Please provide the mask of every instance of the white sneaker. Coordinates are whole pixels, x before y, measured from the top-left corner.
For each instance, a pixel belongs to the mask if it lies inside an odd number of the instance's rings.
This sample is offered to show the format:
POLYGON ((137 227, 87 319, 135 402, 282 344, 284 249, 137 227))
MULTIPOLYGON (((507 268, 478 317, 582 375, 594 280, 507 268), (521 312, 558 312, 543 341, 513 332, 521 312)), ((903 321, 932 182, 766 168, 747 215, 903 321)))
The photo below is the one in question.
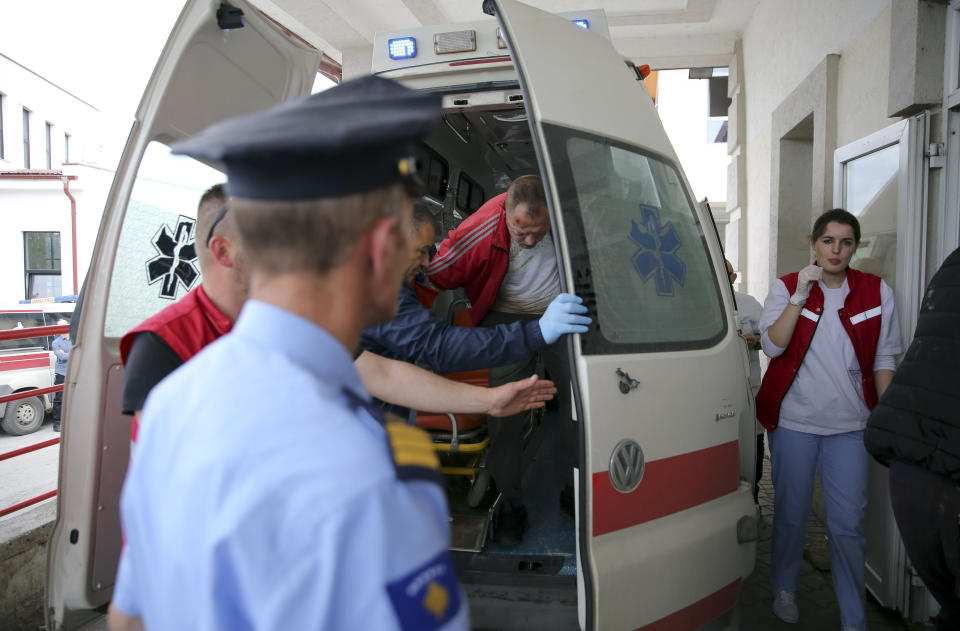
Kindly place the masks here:
POLYGON ((844 625, 841 631, 860 631, 860 629, 850 626, 844 625))
POLYGON ((783 621, 789 623, 796 623, 799 619, 798 609, 795 600, 795 594, 792 592, 782 591, 778 591, 773 602, 773 611, 776 616, 783 621))

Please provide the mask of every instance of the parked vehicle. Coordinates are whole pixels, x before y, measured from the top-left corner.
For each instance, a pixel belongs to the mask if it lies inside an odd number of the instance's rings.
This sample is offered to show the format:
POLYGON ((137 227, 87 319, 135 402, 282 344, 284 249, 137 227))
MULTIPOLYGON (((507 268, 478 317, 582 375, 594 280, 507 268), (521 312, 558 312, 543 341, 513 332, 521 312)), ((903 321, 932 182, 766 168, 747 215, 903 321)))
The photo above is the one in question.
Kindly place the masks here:
MULTIPOLYGON (((10 394, 54 386, 54 369, 56 360, 51 349, 52 336, 0 341, 0 394, 10 394)), ((0 330, 25 329, 55 325, 59 319, 71 320, 75 302, 57 301, 0 306, 0 330)), ((23 435, 35 432, 42 426, 46 412, 52 410, 52 395, 45 394, 0 404, 0 427, 9 434, 23 435)), ((66 298, 75 300, 75 296, 66 298)))
MULTIPOLYGON (((489 2, 498 20, 421 28, 377 36, 372 71, 421 89, 442 93, 444 123, 418 150, 427 170, 428 194, 445 229, 450 229, 519 174, 538 173, 544 178, 564 290, 583 295, 597 326, 569 339, 579 440, 575 521, 558 514, 542 521, 551 546, 509 551, 481 539, 454 552, 475 619, 498 611, 529 628, 635 629, 737 629, 740 586, 754 568, 758 519, 751 495, 755 437, 746 352, 737 330, 734 301, 711 216, 697 205, 636 67, 612 49, 602 13, 554 16, 512 0, 489 2)), ((129 419, 119 413, 123 376, 118 350, 119 336, 199 282, 188 266, 151 277, 150 256, 189 263, 194 229, 188 206, 158 194, 137 172, 143 155, 216 122, 310 92, 322 54, 247 1, 230 3, 243 12, 243 27, 219 22, 215 4, 193 0, 185 6, 148 85, 105 208, 68 379, 75 382, 65 421, 73 429, 62 446, 57 522, 49 543, 47 629, 71 628, 109 600, 120 552, 119 493, 129 456, 129 419)), ((454 515, 454 540, 462 523, 454 515)))

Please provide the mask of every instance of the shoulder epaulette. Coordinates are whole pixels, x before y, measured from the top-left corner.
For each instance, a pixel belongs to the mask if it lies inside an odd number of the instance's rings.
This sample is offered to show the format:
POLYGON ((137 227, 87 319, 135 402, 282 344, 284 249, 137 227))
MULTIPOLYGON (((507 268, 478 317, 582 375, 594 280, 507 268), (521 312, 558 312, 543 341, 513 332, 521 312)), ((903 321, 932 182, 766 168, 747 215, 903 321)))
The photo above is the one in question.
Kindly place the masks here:
POLYGON ((439 459, 434 446, 427 433, 423 430, 403 422, 385 422, 384 427, 388 436, 393 460, 396 468, 398 479, 408 480, 417 479, 431 480, 443 485, 444 479, 440 469, 439 459))

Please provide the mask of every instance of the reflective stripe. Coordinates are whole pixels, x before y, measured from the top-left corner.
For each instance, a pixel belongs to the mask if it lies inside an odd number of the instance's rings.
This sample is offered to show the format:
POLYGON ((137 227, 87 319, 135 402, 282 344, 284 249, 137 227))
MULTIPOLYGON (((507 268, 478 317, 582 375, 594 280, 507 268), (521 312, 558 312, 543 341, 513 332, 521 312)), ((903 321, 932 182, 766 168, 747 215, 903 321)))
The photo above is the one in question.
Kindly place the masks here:
POLYGON ((819 316, 805 308, 801 312, 801 316, 805 317, 814 322, 818 322, 819 316))
MULTIPOLYGON (((452 265, 465 255, 476 245, 495 232, 496 224, 492 225, 483 232, 473 236, 469 242, 464 243, 465 248, 461 249, 453 258, 447 258, 439 263, 435 268, 432 264, 427 270, 428 277, 441 271, 452 265)), ((449 252, 444 255, 449 256, 449 252)))
POLYGON ((499 215, 496 214, 483 222, 467 233, 448 251, 434 260, 427 269, 427 275, 435 273, 446 267, 456 260, 484 237, 491 232, 495 225, 499 215))
POLYGON ((879 306, 860 313, 850 317, 850 321, 852 325, 858 324, 864 321, 881 315, 881 307, 879 306))

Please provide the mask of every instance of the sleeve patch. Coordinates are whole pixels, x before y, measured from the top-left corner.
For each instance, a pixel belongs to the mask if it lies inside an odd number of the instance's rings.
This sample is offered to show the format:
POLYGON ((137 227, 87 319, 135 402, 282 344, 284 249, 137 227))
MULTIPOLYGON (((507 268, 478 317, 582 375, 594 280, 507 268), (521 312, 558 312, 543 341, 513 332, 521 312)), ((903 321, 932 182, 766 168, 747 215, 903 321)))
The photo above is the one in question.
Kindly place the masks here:
POLYGON ((400 578, 387 584, 387 590, 401 629, 405 631, 428 631, 440 628, 452 620, 460 610, 460 590, 448 551, 444 550, 432 559, 400 578))

